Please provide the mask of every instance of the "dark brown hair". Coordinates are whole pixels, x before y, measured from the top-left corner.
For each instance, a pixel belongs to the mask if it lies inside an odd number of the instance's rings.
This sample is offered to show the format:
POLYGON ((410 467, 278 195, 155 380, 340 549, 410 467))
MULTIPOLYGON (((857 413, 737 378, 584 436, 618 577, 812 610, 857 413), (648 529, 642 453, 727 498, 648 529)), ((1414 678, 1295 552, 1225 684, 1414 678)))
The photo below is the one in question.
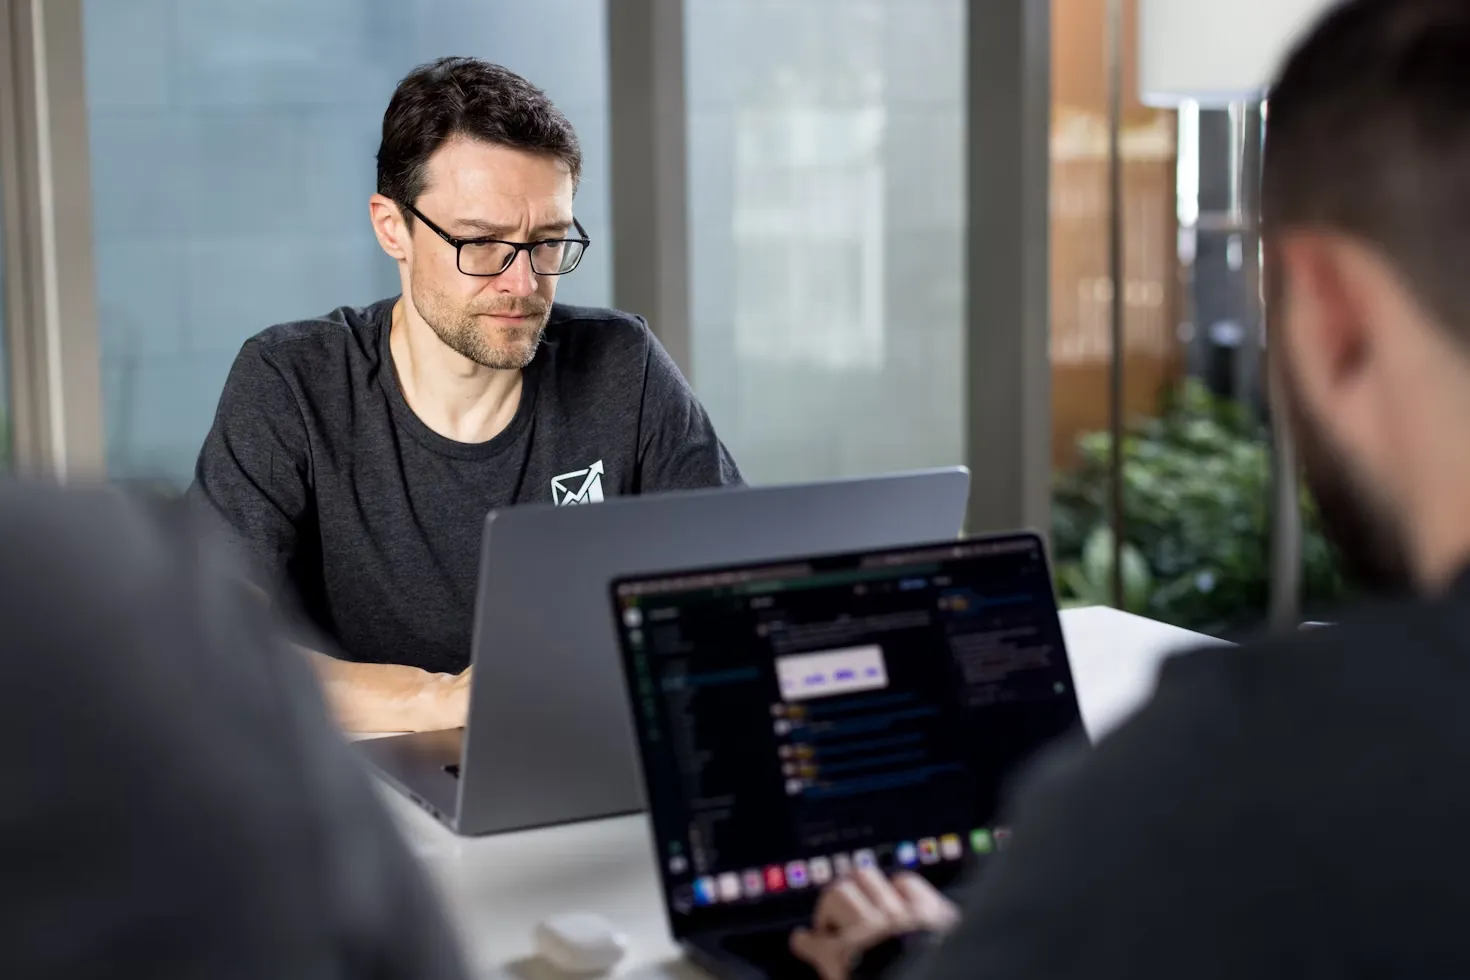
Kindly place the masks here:
POLYGON ((568 165, 574 184, 580 177, 582 160, 579 142, 570 122, 539 88, 503 67, 470 57, 447 57, 415 68, 398 85, 383 118, 381 142, 377 157, 377 192, 402 205, 413 205, 425 189, 427 162, 436 149, 456 136, 549 155, 568 165))
POLYGON ((1263 218, 1267 239, 1292 228, 1312 228, 1347 233, 1379 248, 1428 309, 1470 343, 1470 54, 1470 3, 1465 0, 1348 0, 1329 13, 1290 56, 1270 94, 1264 167, 1263 218))

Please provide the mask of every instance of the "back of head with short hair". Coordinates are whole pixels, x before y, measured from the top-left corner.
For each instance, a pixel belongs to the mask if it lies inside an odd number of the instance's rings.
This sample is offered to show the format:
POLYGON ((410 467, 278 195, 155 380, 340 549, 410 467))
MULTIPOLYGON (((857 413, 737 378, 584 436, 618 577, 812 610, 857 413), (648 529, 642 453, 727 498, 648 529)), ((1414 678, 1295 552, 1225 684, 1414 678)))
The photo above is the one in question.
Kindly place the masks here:
POLYGON ((425 189, 427 162, 436 149, 452 138, 463 137, 543 154, 559 160, 568 167, 575 185, 581 174, 582 159, 579 141, 569 121, 540 89, 503 67, 470 57, 448 57, 417 67, 400 82, 385 112, 377 161, 377 192, 402 205, 413 205, 425 189))
POLYGON ((1264 169, 1263 217, 1267 238, 1290 229, 1330 230, 1351 235, 1381 249, 1425 307, 1470 345, 1470 276, 1464 267, 1470 254, 1470 0, 1350 0, 1333 10, 1292 53, 1270 94, 1264 169))

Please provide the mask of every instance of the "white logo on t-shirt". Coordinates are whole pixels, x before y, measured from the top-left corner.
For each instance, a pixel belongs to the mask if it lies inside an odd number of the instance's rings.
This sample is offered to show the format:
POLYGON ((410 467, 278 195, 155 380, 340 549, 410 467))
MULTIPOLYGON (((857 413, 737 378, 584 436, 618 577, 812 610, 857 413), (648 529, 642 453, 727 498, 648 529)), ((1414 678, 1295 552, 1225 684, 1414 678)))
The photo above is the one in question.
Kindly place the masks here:
POLYGON ((598 460, 589 467, 570 472, 554 477, 551 482, 553 502, 555 506, 569 506, 599 503, 604 500, 603 483, 604 465, 602 460, 598 460))

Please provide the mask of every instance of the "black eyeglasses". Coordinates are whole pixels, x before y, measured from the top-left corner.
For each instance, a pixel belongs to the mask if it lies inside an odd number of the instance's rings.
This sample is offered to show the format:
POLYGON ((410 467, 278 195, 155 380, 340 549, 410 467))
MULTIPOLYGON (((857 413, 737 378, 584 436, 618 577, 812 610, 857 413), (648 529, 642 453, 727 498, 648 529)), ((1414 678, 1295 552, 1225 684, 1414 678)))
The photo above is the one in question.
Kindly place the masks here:
POLYGON ((533 273, 543 276, 558 276, 571 272, 576 268, 590 243, 585 230, 574 217, 573 224, 579 237, 575 238, 541 240, 532 242, 514 242, 485 237, 459 238, 452 236, 426 217, 414 205, 405 205, 407 209, 440 237, 456 249, 457 268, 462 274, 480 277, 492 277, 504 273, 514 262, 519 252, 527 251, 533 273))

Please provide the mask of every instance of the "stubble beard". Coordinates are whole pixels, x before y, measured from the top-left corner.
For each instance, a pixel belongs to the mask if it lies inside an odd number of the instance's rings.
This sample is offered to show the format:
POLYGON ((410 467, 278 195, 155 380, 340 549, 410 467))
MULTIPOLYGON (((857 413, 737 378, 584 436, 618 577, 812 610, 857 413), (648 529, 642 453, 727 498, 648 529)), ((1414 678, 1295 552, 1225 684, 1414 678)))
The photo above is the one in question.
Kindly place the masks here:
POLYGON ((497 303, 477 303, 460 308, 441 293, 415 282, 411 289, 413 303, 418 313, 446 346, 475 363, 494 370, 522 370, 532 362, 543 338, 550 310, 548 303, 539 297, 508 297, 497 303), (524 316, 529 318, 523 325, 509 326, 486 319, 489 315, 524 316))
POLYGON ((1283 351, 1281 359, 1283 406, 1300 460, 1303 478, 1316 503, 1324 535, 1336 548, 1345 576, 1370 594, 1388 598, 1410 594, 1416 587, 1405 524, 1389 503, 1328 436, 1326 428, 1306 407, 1295 385, 1293 368, 1283 351))

